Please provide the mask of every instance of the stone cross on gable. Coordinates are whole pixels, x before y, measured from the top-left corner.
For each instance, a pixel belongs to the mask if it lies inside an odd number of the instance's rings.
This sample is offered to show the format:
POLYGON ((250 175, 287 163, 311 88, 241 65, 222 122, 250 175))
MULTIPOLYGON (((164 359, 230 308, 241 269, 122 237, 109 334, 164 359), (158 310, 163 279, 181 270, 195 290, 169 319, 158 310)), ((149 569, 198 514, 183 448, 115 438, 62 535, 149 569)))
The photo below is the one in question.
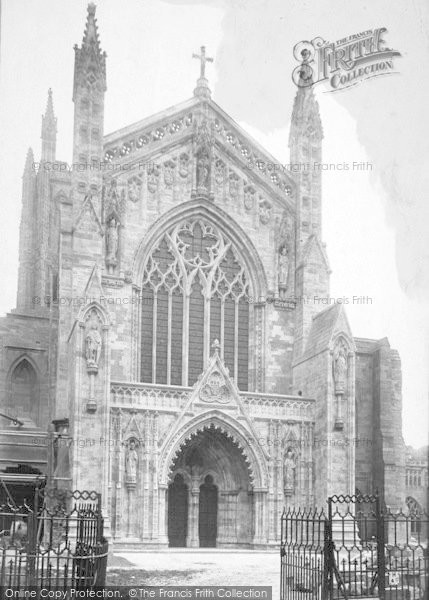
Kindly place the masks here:
POLYGON ((206 55, 205 46, 201 46, 200 50, 201 54, 193 54, 192 57, 200 60, 200 78, 205 78, 205 70, 206 62, 212 62, 215 60, 214 59, 210 57, 206 57, 206 55))

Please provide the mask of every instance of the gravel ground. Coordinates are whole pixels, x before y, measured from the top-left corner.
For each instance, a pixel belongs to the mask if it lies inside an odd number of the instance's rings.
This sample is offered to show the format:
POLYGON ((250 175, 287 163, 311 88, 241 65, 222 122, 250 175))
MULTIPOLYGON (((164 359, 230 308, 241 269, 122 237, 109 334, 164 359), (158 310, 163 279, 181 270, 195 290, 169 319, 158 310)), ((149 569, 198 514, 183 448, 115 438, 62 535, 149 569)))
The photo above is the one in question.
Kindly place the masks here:
POLYGON ((272 586, 273 591, 272 600, 279 600, 280 559, 277 552, 233 552, 200 550, 196 551, 189 550, 179 551, 171 551, 120 553, 113 556, 109 562, 107 583, 111 585, 219 585, 272 586))

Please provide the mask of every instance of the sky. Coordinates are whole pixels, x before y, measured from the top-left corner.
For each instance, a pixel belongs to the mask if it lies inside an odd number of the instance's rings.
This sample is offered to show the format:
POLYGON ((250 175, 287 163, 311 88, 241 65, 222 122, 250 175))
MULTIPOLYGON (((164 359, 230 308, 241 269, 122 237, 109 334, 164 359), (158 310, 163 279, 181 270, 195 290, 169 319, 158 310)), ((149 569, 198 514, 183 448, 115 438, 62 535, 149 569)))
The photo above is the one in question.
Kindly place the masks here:
MULTIPOLYGON (((427 79, 429 10, 426 0, 403 2, 384 0, 344 4, 343 0, 126 0, 98 0, 97 15, 102 48, 107 52, 107 86, 104 132, 108 133, 191 97, 200 66, 191 56, 204 44, 215 61, 206 68, 214 100, 283 164, 289 162, 288 133, 295 88, 290 75, 296 65, 292 49, 297 42, 319 36, 332 41, 376 27, 386 27, 386 43, 402 54, 395 62, 397 74, 369 80, 342 92, 328 93, 322 83, 315 87, 324 129, 323 162, 331 164, 367 162, 372 166, 364 171, 332 169, 323 173, 323 232, 332 271, 330 292, 333 297, 369 296, 371 303, 346 306, 349 320, 355 336, 379 339, 385 337, 400 353, 403 371, 403 417, 405 442, 418 447, 428 442, 428 383, 429 201, 429 136, 422 134, 428 130, 429 83, 427 79)), ((58 119, 57 158, 71 162, 73 105, 72 100, 74 44, 81 43, 86 15, 85 0, 2 0, 0 84, 0 178, 2 194, 0 205, 0 265, 3 278, 0 315, 15 307, 22 172, 28 147, 32 146, 37 160, 40 155, 40 128, 49 86, 53 89, 55 113, 58 119)))

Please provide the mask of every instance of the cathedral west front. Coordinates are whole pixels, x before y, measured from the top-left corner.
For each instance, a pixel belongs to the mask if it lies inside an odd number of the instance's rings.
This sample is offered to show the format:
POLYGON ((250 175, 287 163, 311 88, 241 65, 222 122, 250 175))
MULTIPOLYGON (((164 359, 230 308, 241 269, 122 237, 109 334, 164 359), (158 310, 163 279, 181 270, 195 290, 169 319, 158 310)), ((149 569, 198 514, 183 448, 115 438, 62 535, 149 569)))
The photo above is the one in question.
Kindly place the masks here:
MULTIPOLYGON (((90 3, 82 43, 75 47, 73 94, 74 116, 72 168, 56 156, 57 123, 51 90, 42 122, 42 148, 37 170, 32 149, 28 152, 23 175, 17 306, 0 321, 1 356, 0 469, 2 480, 16 493, 44 477, 51 487, 101 492, 107 532, 115 548, 210 547, 265 548, 279 544, 281 514, 285 506, 322 506, 330 494, 380 491, 387 505, 400 508, 405 497, 405 459, 401 428, 401 368, 399 356, 386 339, 376 340, 354 337, 343 305, 314 301, 329 298, 330 267, 322 234, 322 170, 292 171, 270 168, 279 163, 213 101, 206 74, 210 60, 203 46, 198 54, 200 73, 191 98, 114 132, 104 132, 104 100, 107 88, 106 59, 99 40, 94 4, 90 3)), ((291 115, 289 145, 292 164, 321 163, 323 131, 317 102, 311 86, 298 87, 291 115)))

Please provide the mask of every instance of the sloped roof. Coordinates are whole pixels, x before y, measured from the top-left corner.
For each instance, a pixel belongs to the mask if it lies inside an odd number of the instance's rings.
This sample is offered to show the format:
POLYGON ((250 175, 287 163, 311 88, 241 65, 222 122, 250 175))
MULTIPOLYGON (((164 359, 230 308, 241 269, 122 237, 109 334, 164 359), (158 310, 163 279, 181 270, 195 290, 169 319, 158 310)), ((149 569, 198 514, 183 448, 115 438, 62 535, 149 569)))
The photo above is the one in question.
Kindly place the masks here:
POLYGON ((318 235, 312 233, 306 241, 303 247, 302 251, 300 264, 298 266, 304 265, 310 257, 313 248, 316 248, 322 257, 328 272, 331 272, 327 255, 326 251, 323 245, 320 240, 318 235))
POLYGON ((322 352, 329 348, 331 340, 337 333, 342 332, 346 334, 353 344, 353 339, 345 310, 343 304, 335 303, 313 316, 312 324, 303 356, 299 361, 305 360, 322 352))
POLYGON ((390 346, 390 345, 386 337, 379 339, 374 339, 355 337, 354 339, 357 353, 371 353, 378 349, 380 346, 385 345, 390 346))

